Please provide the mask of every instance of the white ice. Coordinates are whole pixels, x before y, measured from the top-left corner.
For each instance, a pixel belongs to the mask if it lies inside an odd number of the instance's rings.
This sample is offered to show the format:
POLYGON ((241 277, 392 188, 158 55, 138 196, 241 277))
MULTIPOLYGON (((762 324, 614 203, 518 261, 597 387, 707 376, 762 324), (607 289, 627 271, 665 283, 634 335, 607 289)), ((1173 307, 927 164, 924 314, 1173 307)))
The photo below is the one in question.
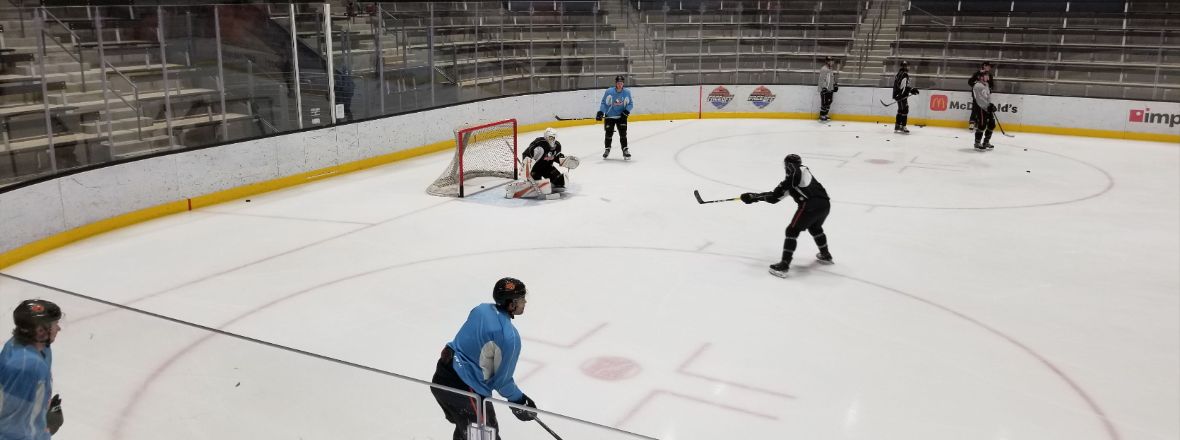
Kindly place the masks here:
MULTIPOLYGON (((663 439, 1028 439, 1111 440, 1180 439, 1180 148, 1173 144, 1027 134, 994 137, 995 151, 976 152, 966 130, 914 126, 906 137, 881 124, 783 120, 687 120, 631 123, 632 161, 602 158, 602 128, 590 125, 559 130, 566 151, 584 158, 561 201, 506 200, 497 186, 463 199, 434 198, 423 191, 452 157, 439 153, 139 224, 67 246, 10 268, 6 273, 158 314, 429 381, 439 349, 451 339, 472 306, 490 300, 491 285, 503 275, 522 278, 530 292, 527 312, 515 321, 525 338, 517 376, 521 387, 543 409, 663 439), (692 190, 714 200, 773 188, 783 176, 782 157, 797 152, 834 199, 826 228, 836 265, 816 265, 814 241, 805 232, 787 280, 766 273, 778 257, 794 204, 696 203, 692 190)), ((68 316, 56 346, 55 382, 65 401, 67 423, 57 440, 193 438, 362 438, 449 439, 451 430, 425 388, 386 376, 239 340, 5 281, 0 298, 12 305, 22 295, 38 294, 62 300, 68 316)), ((546 422, 567 440, 625 438, 550 416, 546 422)), ((499 407, 504 439, 550 439, 538 425, 521 423, 499 407)), ((538 134, 522 133, 522 147, 538 134)))

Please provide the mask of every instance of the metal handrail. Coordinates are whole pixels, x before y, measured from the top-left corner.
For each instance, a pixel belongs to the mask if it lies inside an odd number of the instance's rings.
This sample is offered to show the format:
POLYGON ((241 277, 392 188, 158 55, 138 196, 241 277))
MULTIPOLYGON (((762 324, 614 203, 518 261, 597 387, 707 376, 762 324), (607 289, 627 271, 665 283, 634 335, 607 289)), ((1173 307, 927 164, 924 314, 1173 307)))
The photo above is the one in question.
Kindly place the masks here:
POLYGON ((136 116, 137 132, 140 140, 143 140, 142 125, 142 107, 139 105, 140 101, 139 88, 134 82, 108 61, 104 59, 102 62, 109 68, 122 78, 132 87, 135 105, 128 103, 120 93, 112 93, 130 108, 136 111, 136 116))
MULTIPOLYGON (((81 84, 83 93, 87 91, 85 76, 85 66, 82 58, 82 49, 80 45, 75 47, 78 52, 78 56, 74 56, 73 52, 67 48, 54 38, 49 38, 79 64, 79 71, 81 84)), ((81 39, 73 30, 49 11, 46 6, 39 7, 46 16, 50 18, 68 32, 75 43, 81 39)), ((44 28, 39 31, 44 33, 44 28)))

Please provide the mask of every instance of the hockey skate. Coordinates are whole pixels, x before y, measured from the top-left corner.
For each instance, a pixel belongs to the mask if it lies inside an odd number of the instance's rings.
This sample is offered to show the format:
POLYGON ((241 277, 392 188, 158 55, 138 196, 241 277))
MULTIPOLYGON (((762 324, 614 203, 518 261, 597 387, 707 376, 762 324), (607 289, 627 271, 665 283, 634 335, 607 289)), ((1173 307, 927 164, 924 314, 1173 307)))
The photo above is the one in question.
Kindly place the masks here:
POLYGON ((604 160, 605 159, 609 156, 611 150, 608 146, 608 148, 606 148, 605 147, 604 152, 602 156, 604 160))
POLYGON ((907 128, 903 126, 898 126, 900 127, 895 127, 895 133, 906 134, 910 134, 910 132, 907 128))
POLYGON ((995 146, 991 144, 989 143, 991 142, 985 142, 983 145, 984 148, 988 150, 991 150, 995 148, 995 146))
POLYGON ((821 263, 828 264, 834 264, 833 258, 831 254, 827 252, 821 252, 816 255, 817 260, 821 263))
POLYGON ((782 278, 786 278, 789 268, 789 263, 782 261, 778 262, 769 266, 769 273, 775 276, 782 278))
POLYGON ((623 148, 622 153, 623 151, 623 156, 625 160, 629 160, 631 159, 631 155, 628 148, 623 148))
POLYGON ((984 151, 987 149, 982 143, 977 142, 974 145, 975 150, 984 151))

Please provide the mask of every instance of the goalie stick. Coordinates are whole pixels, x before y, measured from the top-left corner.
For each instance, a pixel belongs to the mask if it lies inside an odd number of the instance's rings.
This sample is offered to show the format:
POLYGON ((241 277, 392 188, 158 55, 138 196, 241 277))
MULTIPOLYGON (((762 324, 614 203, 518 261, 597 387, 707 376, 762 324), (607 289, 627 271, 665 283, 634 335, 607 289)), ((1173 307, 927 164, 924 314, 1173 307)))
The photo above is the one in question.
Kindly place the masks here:
POLYGON ((561 440, 563 439, 548 426, 538 418, 534 417, 533 421, 535 421, 557 440, 561 440))
POLYGON ((707 201, 702 198, 698 190, 694 190, 694 195, 699 204, 713 203, 740 200, 740 197, 736 197, 732 198, 716 200, 709 200, 707 201))
POLYGON ((560 116, 555 115, 555 119, 559 121, 573 121, 588 120, 595 119, 594 117, 574 118, 564 118, 560 116))

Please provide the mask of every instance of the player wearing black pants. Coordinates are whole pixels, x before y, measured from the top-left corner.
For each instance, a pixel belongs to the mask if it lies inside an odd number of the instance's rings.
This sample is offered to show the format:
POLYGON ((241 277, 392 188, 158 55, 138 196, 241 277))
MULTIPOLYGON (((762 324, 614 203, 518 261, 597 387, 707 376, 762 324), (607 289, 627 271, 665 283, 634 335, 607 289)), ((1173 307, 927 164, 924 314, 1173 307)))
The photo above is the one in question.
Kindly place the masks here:
MULTIPOLYGON (((437 401, 444 412, 445 419, 455 425, 453 440, 467 440, 467 427, 472 423, 477 422, 476 415, 476 400, 471 397, 432 387, 431 391, 437 401)), ((452 367, 454 356, 454 350, 448 346, 444 346, 437 364, 435 373, 432 378, 432 383, 470 392, 475 393, 461 378, 452 367)), ((485 405, 484 421, 486 425, 495 428, 497 432, 496 440, 500 440, 498 422, 492 405, 485 405)))
POLYGON ((828 115, 833 99, 833 95, 838 89, 832 69, 834 60, 830 57, 826 57, 824 61, 825 63, 821 68, 818 74, 817 88, 819 89, 821 104, 819 115, 819 121, 824 122, 831 120, 828 115))
POLYGON ((606 159, 610 153, 612 140, 616 127, 618 130, 624 159, 631 159, 631 154, 628 147, 627 132, 627 121, 634 105, 629 89, 624 89, 624 76, 616 76, 615 81, 615 86, 607 90, 604 94, 598 111, 596 115, 596 120, 600 121, 604 120, 605 138, 603 158, 606 159))
POLYGON ((790 153, 784 160, 786 178, 772 191, 763 193, 743 193, 740 199, 747 204, 764 201, 774 204, 779 202, 783 197, 789 194, 796 202, 798 207, 786 229, 781 261, 771 265, 769 272, 776 276, 785 277, 796 249, 798 236, 805 230, 811 234, 820 252, 815 256, 820 262, 830 264, 834 261, 828 249, 827 239, 822 226, 830 211, 830 200, 825 188, 811 173, 808 167, 802 165, 800 156, 790 153))
POLYGON ((898 108, 895 120, 895 132, 906 134, 910 132, 906 127, 908 120, 908 96, 918 95, 918 90, 910 85, 908 74, 908 61, 900 61, 899 70, 895 77, 892 94, 893 99, 897 102, 898 108))
MULTIPOLYGON (((975 83, 980 80, 980 76, 984 75, 988 75, 987 85, 990 91, 995 89, 994 80, 994 76, 991 72, 992 66, 990 62, 983 62, 980 67, 980 70, 974 73, 968 80, 968 85, 974 90, 975 83)), ((979 123, 980 109, 973 100, 972 103, 972 111, 969 120, 969 130, 974 131, 976 127, 979 123)))
POLYGON ((975 133, 975 141, 974 148, 981 150, 987 150, 995 148, 990 142, 995 126, 995 118, 994 114, 997 109, 991 100, 991 92, 988 86, 990 75, 987 73, 983 73, 973 87, 973 101, 974 107, 977 111, 976 119, 979 124, 975 133))

